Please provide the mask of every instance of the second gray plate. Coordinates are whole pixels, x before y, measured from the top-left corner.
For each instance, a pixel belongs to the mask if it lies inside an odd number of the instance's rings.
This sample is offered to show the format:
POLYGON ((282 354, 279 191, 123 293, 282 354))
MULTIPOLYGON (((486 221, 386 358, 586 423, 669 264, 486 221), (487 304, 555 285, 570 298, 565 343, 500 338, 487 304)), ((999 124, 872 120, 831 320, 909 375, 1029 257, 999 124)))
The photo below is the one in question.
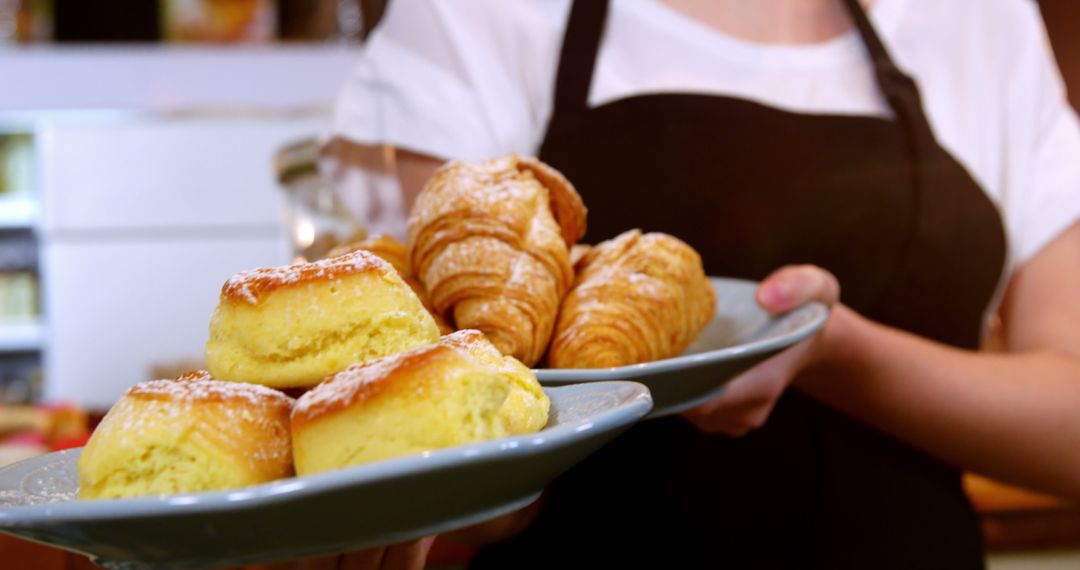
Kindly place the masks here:
POLYGON ((528 505, 550 481, 644 416, 652 406, 648 392, 640 383, 617 382, 547 389, 552 403, 548 426, 535 434, 481 442, 231 491, 99 501, 76 501, 78 450, 63 451, 31 459, 0 469, 0 532, 82 553, 109 569, 174 569, 223 567, 309 557, 400 542, 468 526, 528 505))
POLYGON ((562 386, 599 381, 630 380, 647 385, 652 395, 655 407, 649 417, 658 417, 686 411, 718 395, 728 381, 757 363, 813 335, 825 324, 829 314, 827 307, 818 303, 811 303, 779 317, 771 317, 757 305, 754 296, 757 283, 738 279, 710 278, 717 294, 717 307, 713 318, 693 345, 681 356, 647 363, 603 369, 539 369, 536 373, 541 384, 547 386, 562 386))

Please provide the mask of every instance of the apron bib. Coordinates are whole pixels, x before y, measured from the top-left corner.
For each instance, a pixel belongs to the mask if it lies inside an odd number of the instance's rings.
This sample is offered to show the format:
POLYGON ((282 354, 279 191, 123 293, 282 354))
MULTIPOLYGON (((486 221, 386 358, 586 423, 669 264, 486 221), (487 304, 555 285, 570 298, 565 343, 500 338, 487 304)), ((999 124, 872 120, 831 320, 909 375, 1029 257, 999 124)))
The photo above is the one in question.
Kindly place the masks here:
MULTIPOLYGON (((839 279, 844 303, 873 320, 954 346, 972 349, 979 345, 984 313, 1000 280, 1007 246, 998 210, 966 170, 936 142, 914 81, 898 69, 856 0, 845 0, 873 62, 877 83, 895 115, 893 119, 792 113, 732 97, 692 94, 642 95, 589 108, 587 98, 606 18, 607 0, 576 0, 571 10, 557 74, 554 112, 539 156, 571 179, 589 207, 587 243, 595 243, 632 228, 671 233, 700 251, 708 274, 759 280, 784 264, 811 263, 829 270, 839 279)), ((978 524, 953 468, 790 390, 779 402, 766 426, 740 439, 702 434, 678 417, 641 423, 553 484, 537 522, 515 540, 483 550, 473 565, 482 568, 643 567, 982 568, 983 560, 978 524)))

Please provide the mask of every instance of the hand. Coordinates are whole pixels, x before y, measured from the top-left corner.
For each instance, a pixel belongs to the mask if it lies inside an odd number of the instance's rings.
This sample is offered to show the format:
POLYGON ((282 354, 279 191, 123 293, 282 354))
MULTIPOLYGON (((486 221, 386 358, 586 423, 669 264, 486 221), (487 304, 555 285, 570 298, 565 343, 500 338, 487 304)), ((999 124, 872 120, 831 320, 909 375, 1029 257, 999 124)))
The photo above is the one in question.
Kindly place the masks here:
POLYGON ((339 555, 278 564, 266 567, 267 570, 421 570, 426 566, 427 556, 436 537, 432 536, 409 542, 339 555))
MULTIPOLYGON (((757 365, 729 382, 721 396, 686 412, 682 416, 706 433, 718 433, 739 437, 765 424, 777 400, 801 372, 823 360, 830 348, 824 339, 831 335, 820 333, 757 365)), ((831 307, 839 302, 839 283, 832 274, 816 266, 801 265, 784 267, 773 273, 760 284, 756 292, 756 302, 770 314, 782 314, 811 301, 818 301, 831 307)), ((835 322, 842 311, 838 310, 833 312, 824 329, 837 326, 835 322)))

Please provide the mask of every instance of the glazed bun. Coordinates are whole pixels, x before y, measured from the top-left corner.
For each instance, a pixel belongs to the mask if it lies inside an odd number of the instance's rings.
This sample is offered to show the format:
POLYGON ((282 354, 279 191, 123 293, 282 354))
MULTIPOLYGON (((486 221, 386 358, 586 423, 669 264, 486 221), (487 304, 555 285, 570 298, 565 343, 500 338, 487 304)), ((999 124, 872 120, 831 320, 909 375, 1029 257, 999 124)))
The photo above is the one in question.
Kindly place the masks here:
POLYGON ((293 401, 283 394, 263 386, 217 381, 204 372, 186 374, 175 380, 157 380, 134 385, 112 408, 95 431, 78 460, 79 499, 106 499, 231 489, 272 481, 293 474, 289 420, 293 401))
POLYGON ((534 432, 546 425, 550 403, 531 370, 513 358, 501 354, 480 332, 468 330, 449 335, 437 344, 368 363, 352 365, 301 396, 292 414, 292 434, 297 473, 303 475, 483 440, 534 432))
POLYGON ((258 383, 277 388, 308 387, 354 363, 370 360, 436 342, 440 336, 435 321, 391 265, 370 252, 361 250, 341 256, 310 263, 242 272, 228 280, 222 290, 219 304, 212 318, 206 353, 207 367, 216 378, 232 381, 258 383))

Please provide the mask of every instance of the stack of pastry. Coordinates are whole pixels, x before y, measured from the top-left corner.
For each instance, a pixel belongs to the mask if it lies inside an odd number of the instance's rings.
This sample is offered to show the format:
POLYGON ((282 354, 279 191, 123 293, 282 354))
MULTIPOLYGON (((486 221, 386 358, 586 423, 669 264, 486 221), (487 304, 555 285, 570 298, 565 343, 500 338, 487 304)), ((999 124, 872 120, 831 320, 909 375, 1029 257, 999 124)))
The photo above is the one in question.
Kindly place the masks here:
POLYGON ((175 380, 159 380, 136 385, 114 406, 90 440, 79 461, 80 499, 101 499, 229 489, 271 481, 294 474, 294 455, 300 475, 480 440, 535 431, 546 425, 549 402, 531 370, 511 357, 505 357, 477 331, 461 331, 440 339, 434 320, 402 275, 409 275, 366 249, 358 249, 323 261, 241 272, 226 282, 212 320, 206 358, 210 371, 192 373, 175 380), (273 388, 312 388, 294 412, 292 399, 273 388))
POLYGON ((548 401, 531 370, 511 357, 505 357, 477 331, 462 331, 440 339, 432 317, 420 301, 424 291, 411 277, 402 246, 389 238, 374 238, 346 248, 339 256, 316 262, 240 273, 225 284, 211 327, 211 339, 207 346, 207 361, 217 378, 284 388, 309 387, 292 417, 292 433, 298 473, 303 474, 494 437, 538 430, 546 423, 548 401))
POLYGON ((716 295, 705 275, 700 257, 690 246, 669 235, 632 230, 592 248, 575 243, 585 232, 585 208, 573 186, 554 170, 538 161, 514 156, 477 163, 452 162, 440 169, 420 193, 408 223, 409 257, 421 285, 430 294, 433 311, 458 327, 481 329, 500 350, 534 366, 547 350, 550 367, 590 368, 626 365, 676 356, 686 349, 713 316, 716 295))
POLYGON ((240 272, 224 284, 211 323, 205 358, 210 372, 135 386, 111 411, 86 448, 79 464, 82 498, 100 498, 224 489, 268 481, 293 473, 307 474, 480 440, 536 431, 546 425, 549 402, 530 368, 548 352, 550 364, 557 367, 615 366, 669 357, 683 351, 711 317, 716 300, 695 251, 672 236, 631 231, 591 248, 575 245, 585 232, 585 208, 575 189, 556 171, 533 159, 511 156, 479 163, 452 162, 440 169, 424 188, 409 219, 407 247, 387 237, 375 237, 340 250, 322 261, 240 272), (297 402, 272 389, 308 389, 297 402), (450 323, 463 330, 441 338, 436 316, 447 333, 450 323))

